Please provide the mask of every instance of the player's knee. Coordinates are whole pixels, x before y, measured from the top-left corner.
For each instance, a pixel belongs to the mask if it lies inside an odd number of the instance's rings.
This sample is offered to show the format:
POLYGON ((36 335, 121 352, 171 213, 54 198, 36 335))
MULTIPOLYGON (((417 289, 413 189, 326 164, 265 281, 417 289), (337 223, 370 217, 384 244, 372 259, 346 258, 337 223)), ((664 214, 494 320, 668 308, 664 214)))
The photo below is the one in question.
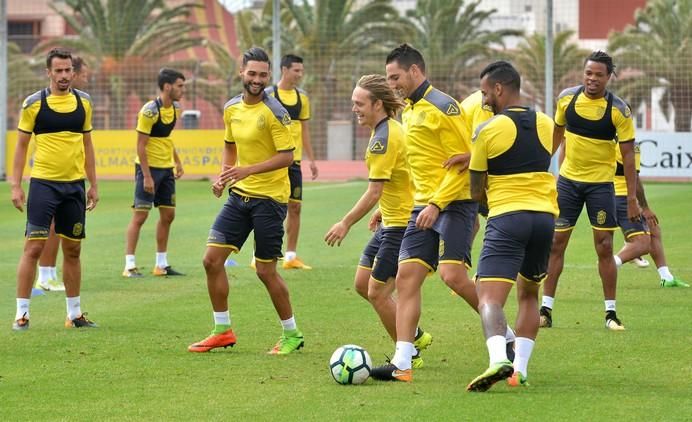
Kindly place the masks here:
POLYGON ((209 254, 207 252, 203 258, 203 267, 207 273, 215 271, 219 269, 219 268, 223 268, 225 260, 215 255, 209 254))
POLYGON ((37 260, 39 259, 44 248, 45 243, 38 241, 27 241, 24 249, 24 253, 26 257, 37 260))
POLYGON ((640 256, 648 254, 650 249, 651 243, 651 237, 648 235, 640 235, 633 238, 634 245, 636 249, 636 254, 640 256))
POLYGON ((354 284, 354 288, 357 293, 363 298, 367 300, 369 300, 369 291, 367 283, 359 283, 357 279, 354 284))
POLYGON ((69 241, 63 240, 63 255, 65 260, 72 260, 79 259, 81 251, 81 242, 69 241))
POLYGON ((163 224, 168 225, 172 224, 175 218, 175 213, 173 212, 166 212, 161 214, 160 219, 163 224))
POLYGON ((138 226, 142 226, 145 222, 147 220, 149 212, 145 211, 136 210, 133 214, 132 223, 138 226))
POLYGON ((613 252, 613 245, 612 236, 602 236, 597 239, 595 245, 596 251, 599 257, 608 257, 612 256, 613 252))
POLYGON ((256 265, 257 267, 256 273, 259 279, 265 284, 269 284, 275 281, 276 275, 277 275, 276 268, 270 265, 256 265))
POLYGON ((389 295, 387 291, 382 288, 378 288, 374 286, 370 286, 367 291, 367 297, 368 301, 374 304, 380 302, 385 299, 387 299, 389 295))

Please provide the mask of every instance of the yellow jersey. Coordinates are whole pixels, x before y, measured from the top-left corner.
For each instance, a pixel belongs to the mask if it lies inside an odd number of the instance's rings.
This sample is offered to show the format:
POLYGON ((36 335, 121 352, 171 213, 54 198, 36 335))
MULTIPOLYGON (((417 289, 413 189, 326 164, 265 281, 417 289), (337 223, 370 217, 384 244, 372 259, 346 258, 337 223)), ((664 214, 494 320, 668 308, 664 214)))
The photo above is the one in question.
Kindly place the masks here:
POLYGON ((368 170, 369 181, 384 181, 383 191, 378 204, 382 214, 382 227, 406 227, 413 207, 413 189, 408 165, 406 161, 405 142, 405 135, 400 123, 392 119, 386 118, 378 124, 372 132, 365 156, 365 160, 368 170))
MULTIPOLYGON (((614 179, 614 187, 616 196, 627 196, 627 188, 626 179, 624 175, 624 170, 623 161, 620 149, 616 147, 616 169, 614 179)), ((639 174, 640 168, 640 163, 641 155, 640 148, 639 144, 635 144, 634 148, 635 156, 635 167, 637 174, 639 174)))
POLYGON ((311 119, 310 108, 310 103, 309 98, 306 92, 299 88, 292 90, 284 90, 275 85, 264 89, 268 94, 274 96, 288 112, 291 118, 290 130, 295 144, 294 157, 294 161, 300 161, 302 158, 303 147, 302 128, 302 122, 311 119))
MULTIPOLYGON (((138 115, 136 131, 145 135, 149 135, 149 139, 146 145, 146 153, 149 166, 155 168, 171 168, 175 167, 174 154, 174 144, 170 135, 176 123, 181 117, 182 110, 179 102, 173 102, 170 107, 164 107, 161 101, 158 97, 157 99, 146 103, 139 112, 138 115)), ((139 164, 141 162, 138 155, 134 161, 139 164)))
POLYGON ((24 100, 18 126, 18 130, 35 136, 35 151, 31 173, 31 177, 54 181, 67 182, 85 179, 85 156, 83 138, 83 134, 92 130, 92 105, 90 96, 85 92, 73 89, 66 95, 54 96, 47 87, 31 95, 24 100))
POLYGON ((558 217, 557 195, 555 178, 549 171, 552 150, 553 122, 547 115, 522 107, 511 107, 479 126, 473 136, 473 151, 471 155, 470 170, 480 172, 487 172, 487 195, 489 212, 488 218, 511 212, 522 211, 546 212, 558 217))
POLYGON ((492 109, 488 106, 483 105, 483 98, 481 90, 477 90, 462 101, 460 105, 465 117, 470 133, 474 133, 480 124, 488 120, 494 116, 492 109))
POLYGON ((592 100, 583 94, 583 85, 564 90, 558 97, 554 123, 559 126, 566 126, 565 137, 565 158, 560 170, 560 175, 574 181, 588 183, 605 183, 612 182, 615 169, 616 142, 634 142, 635 132, 630 109, 622 99, 607 91, 604 97, 592 100))
MULTIPOLYGON (((278 153, 284 151, 293 151, 295 147, 289 129, 291 122, 289 114, 274 97, 265 94, 259 103, 250 105, 244 102, 241 94, 228 101, 224 107, 225 142, 235 144, 237 151, 237 159, 235 166, 247 166, 263 162, 271 158, 278 153)), ((281 168, 273 171, 251 175, 232 186, 231 190, 239 194, 246 196, 272 199, 280 203, 287 203, 290 189, 287 168, 281 168)))
POLYGON ((467 153, 471 151, 470 135, 463 112, 456 100, 431 86, 427 80, 406 100, 407 104, 402 114, 402 120, 406 138, 407 158, 415 187, 414 204, 421 205, 434 204, 443 210, 452 200, 470 200, 470 185, 468 169, 460 174, 457 167, 448 170, 443 167, 444 161, 457 154, 467 153))

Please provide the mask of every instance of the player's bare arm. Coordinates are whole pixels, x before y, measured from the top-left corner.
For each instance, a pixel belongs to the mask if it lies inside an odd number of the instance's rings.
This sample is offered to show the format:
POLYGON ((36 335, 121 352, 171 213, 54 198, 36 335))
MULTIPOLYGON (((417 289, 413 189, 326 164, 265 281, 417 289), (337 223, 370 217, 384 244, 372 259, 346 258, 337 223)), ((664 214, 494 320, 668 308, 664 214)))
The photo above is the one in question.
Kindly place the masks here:
POLYGON ((98 186, 96 177, 95 160, 95 153, 91 136, 91 132, 83 133, 83 139, 85 154, 85 168, 86 176, 90 186, 86 193, 87 199, 86 210, 90 211, 94 209, 99 201, 98 186))
POLYGON ((13 177, 11 183, 11 199, 13 206, 22 213, 26 202, 26 196, 21 184, 22 182, 24 167, 25 166, 29 142, 31 138, 31 134, 19 130, 13 164, 13 177))
POLYGON ((139 158, 140 163, 140 167, 143 175, 143 187, 144 191, 153 194, 154 192, 154 182, 151 173, 146 152, 146 146, 149 140, 149 135, 139 132, 138 131, 137 140, 137 154, 139 158))
POLYGON ((324 240, 330 246, 340 246, 342 241, 346 236, 351 227, 357 222, 361 220, 378 202, 384 189, 384 182, 372 181, 368 184, 368 188, 350 211, 339 222, 335 223, 327 233, 324 240))

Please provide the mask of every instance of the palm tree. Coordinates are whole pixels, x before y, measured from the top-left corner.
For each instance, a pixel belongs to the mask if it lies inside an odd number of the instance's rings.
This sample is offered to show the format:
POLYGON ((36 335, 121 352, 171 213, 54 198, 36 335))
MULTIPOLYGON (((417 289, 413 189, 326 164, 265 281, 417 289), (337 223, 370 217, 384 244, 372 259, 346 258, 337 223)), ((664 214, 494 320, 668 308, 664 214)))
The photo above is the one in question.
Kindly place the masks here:
POLYGON ((674 109, 675 131, 690 132, 692 123, 692 71, 690 71, 690 57, 692 57, 692 0, 653 0, 648 2, 645 8, 635 11, 635 25, 628 25, 623 32, 611 34, 609 38, 609 49, 613 54, 619 67, 628 70, 629 75, 618 81, 618 92, 626 98, 634 105, 644 101, 650 105, 652 88, 662 88, 664 93, 659 104, 668 118, 674 109))
POLYGON ((71 49, 96 66, 97 87, 106 87, 104 94, 110 101, 110 127, 123 127, 125 120, 125 98, 132 93, 136 93, 145 98, 155 74, 163 63, 169 63, 168 59, 173 53, 202 44, 204 38, 192 34, 205 26, 190 23, 187 19, 194 9, 203 5, 191 2, 168 8, 164 0, 65 0, 50 6, 76 31, 78 35, 48 40, 38 45, 34 51, 41 52, 58 45, 71 49))
POLYGON ((390 49, 403 40, 408 39, 411 32, 410 24, 400 16, 389 0, 374 0, 367 2, 355 0, 315 0, 314 6, 306 1, 283 0, 283 5, 289 14, 285 17, 289 23, 283 30, 288 34, 293 46, 292 51, 305 57, 308 74, 304 84, 310 95, 313 105, 313 115, 312 132, 317 140, 326 139, 326 121, 335 117, 350 118, 350 92, 358 76, 367 72, 383 72, 384 57, 390 49))
POLYGON ((419 49, 425 58, 427 66, 427 75, 438 88, 452 95, 470 91, 468 87, 464 86, 465 81, 476 80, 481 66, 486 59, 496 54, 496 48, 503 48, 504 37, 520 35, 518 31, 504 29, 500 30, 487 30, 490 17, 496 10, 479 10, 480 0, 468 2, 461 0, 418 0, 414 9, 407 11, 407 16, 415 27, 413 42, 414 46, 419 49))
MULTIPOLYGON (((536 106, 551 116, 554 110, 545 110, 545 52, 546 36, 540 32, 525 36, 517 48, 510 56, 522 76, 522 91, 536 106)), ((553 41, 553 87, 556 95, 565 88, 579 84, 584 60, 588 55, 590 51, 580 48, 572 39, 575 31, 565 30, 555 34, 553 41)))

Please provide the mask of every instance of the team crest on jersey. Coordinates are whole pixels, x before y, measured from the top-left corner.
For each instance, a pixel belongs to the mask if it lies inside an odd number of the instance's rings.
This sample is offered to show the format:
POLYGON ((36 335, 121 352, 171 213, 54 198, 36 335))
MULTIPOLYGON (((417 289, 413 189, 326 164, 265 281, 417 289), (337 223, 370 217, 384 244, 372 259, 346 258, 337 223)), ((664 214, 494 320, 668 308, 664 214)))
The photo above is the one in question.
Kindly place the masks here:
POLYGON ((367 150, 373 154, 383 154, 385 153, 387 148, 387 144, 385 140, 379 138, 375 138, 370 141, 370 143, 367 150))
POLYGON ((83 231, 83 224, 81 223, 75 223, 72 230, 72 234, 76 237, 81 235, 83 231))
POLYGON ((606 220, 607 214, 605 210, 599 210, 597 213, 597 223, 600 225, 604 224, 606 220))
POLYGON ((266 125, 266 119, 264 115, 260 115, 257 119, 257 128, 258 130, 262 130, 265 129, 266 125))
POLYGON ((450 103, 447 108, 446 113, 446 114, 452 116, 461 114, 460 113, 459 107, 456 104, 452 103, 450 103))
POLYGON ((286 126, 291 124, 291 120, 290 116, 288 112, 287 112, 283 114, 282 119, 282 124, 286 126))
POLYGON ((424 122, 426 118, 426 113, 423 111, 421 111, 416 117, 416 125, 422 125, 424 122))

